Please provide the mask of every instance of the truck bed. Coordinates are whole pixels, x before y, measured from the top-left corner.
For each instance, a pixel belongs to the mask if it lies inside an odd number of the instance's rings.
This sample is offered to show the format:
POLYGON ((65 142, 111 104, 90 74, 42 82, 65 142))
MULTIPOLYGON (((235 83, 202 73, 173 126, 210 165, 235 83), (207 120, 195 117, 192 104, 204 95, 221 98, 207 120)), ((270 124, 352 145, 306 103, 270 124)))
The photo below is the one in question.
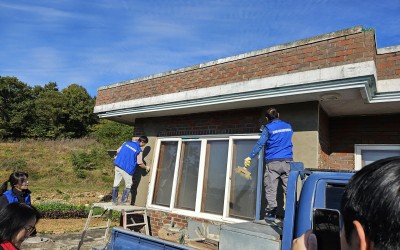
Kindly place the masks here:
POLYGON ((280 227, 273 225, 267 225, 263 219, 259 221, 249 222, 222 225, 220 233, 220 243, 219 248, 220 250, 243 249, 249 250, 254 249, 268 249, 275 250, 281 249, 281 240, 282 230, 280 227))

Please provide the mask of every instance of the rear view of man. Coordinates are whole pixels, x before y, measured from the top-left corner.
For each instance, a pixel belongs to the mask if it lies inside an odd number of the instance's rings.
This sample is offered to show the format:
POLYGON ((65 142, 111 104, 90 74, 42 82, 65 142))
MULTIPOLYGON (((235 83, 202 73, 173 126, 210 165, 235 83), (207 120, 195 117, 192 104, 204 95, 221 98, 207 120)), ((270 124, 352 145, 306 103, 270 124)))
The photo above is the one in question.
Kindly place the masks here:
POLYGON ((115 174, 112 192, 112 203, 117 205, 118 201, 118 189, 122 179, 124 179, 125 184, 125 188, 122 195, 121 202, 123 204, 125 204, 129 195, 132 182, 132 176, 135 171, 136 166, 147 169, 146 165, 143 161, 141 152, 143 147, 148 143, 148 139, 146 136, 142 136, 136 141, 132 140, 124 143, 122 145, 117 151, 116 157, 114 161, 115 169, 115 174))
POLYGON ((277 190, 279 179, 281 179, 284 192, 286 193, 289 172, 290 170, 290 163, 293 159, 293 146, 292 141, 293 131, 291 125, 279 119, 279 112, 274 108, 269 108, 266 112, 266 119, 268 123, 263 130, 261 136, 257 142, 249 156, 244 160, 244 166, 248 168, 251 164, 251 159, 255 157, 264 146, 265 148, 265 165, 264 182, 266 198, 268 205, 266 209, 265 220, 269 222, 275 221, 277 210, 277 190))

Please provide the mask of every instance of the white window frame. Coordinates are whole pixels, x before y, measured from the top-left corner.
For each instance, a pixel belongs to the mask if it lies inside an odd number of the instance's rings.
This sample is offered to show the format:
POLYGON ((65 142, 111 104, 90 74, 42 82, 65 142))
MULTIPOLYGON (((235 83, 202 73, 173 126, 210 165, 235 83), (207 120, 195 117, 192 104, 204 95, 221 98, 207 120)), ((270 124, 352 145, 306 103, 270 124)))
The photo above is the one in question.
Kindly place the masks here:
MULTIPOLYGON (((156 210, 187 216, 200 218, 217 221, 231 222, 235 223, 248 221, 243 219, 228 217, 229 207, 227 204, 229 203, 231 179, 232 172, 231 170, 232 160, 233 140, 250 139, 258 140, 260 136, 258 135, 241 135, 239 136, 231 136, 192 138, 194 139, 186 138, 158 138, 156 142, 153 167, 150 179, 148 196, 147 199, 146 207, 156 210), (201 212, 201 201, 203 189, 206 147, 207 142, 214 140, 226 140, 228 143, 227 167, 225 184, 224 207, 223 214, 219 215, 201 212), (177 180, 179 168, 179 164, 182 141, 201 141, 201 147, 197 188, 196 198, 195 211, 191 211, 177 208, 175 207, 175 199, 177 188, 177 180), (177 152, 178 152, 175 164, 174 177, 172 188, 170 205, 169 208, 153 204, 152 203, 153 198, 158 165, 161 143, 167 141, 173 141, 178 142, 177 152)), ((257 189, 257 209, 256 214, 259 210, 262 188, 262 180, 263 166, 262 161, 259 161, 257 181, 259 182, 257 189)), ((261 150, 258 157, 263 156, 261 150)))
POLYGON ((361 151, 364 150, 400 150, 400 144, 355 144, 355 149, 354 153, 355 161, 355 170, 360 170, 362 167, 362 160, 361 151))
MULTIPOLYGON (((155 209, 164 210, 165 210, 165 207, 163 206, 156 205, 152 204, 152 198, 154 194, 154 185, 157 173, 157 169, 158 163, 161 144, 161 142, 166 141, 171 141, 178 142, 177 152, 180 152, 181 146, 181 142, 180 138, 167 138, 162 140, 158 139, 156 143, 156 149, 154 157, 154 165, 153 170, 151 175, 150 184, 147 201, 147 207, 151 207, 155 209)), ((176 186, 175 175, 179 161, 179 155, 177 155, 175 165, 174 176, 174 180, 171 194, 170 209, 171 211, 172 209, 172 200, 174 196, 174 190, 176 190, 176 186)))

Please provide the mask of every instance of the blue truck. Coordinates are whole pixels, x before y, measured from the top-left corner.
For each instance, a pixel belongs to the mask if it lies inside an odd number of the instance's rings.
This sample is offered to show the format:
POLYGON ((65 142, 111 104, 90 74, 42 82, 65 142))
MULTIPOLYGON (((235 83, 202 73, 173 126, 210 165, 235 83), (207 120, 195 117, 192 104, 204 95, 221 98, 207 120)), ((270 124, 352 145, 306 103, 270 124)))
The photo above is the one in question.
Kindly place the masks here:
MULTIPOLYGON (((223 250, 232 249, 253 249, 290 250, 292 245, 292 241, 299 236, 312 227, 312 223, 313 209, 320 208, 339 209, 341 198, 347 183, 354 173, 353 171, 325 171, 318 169, 304 169, 301 164, 292 164, 292 170, 289 175, 286 198, 285 211, 285 215, 283 226, 267 224, 263 221, 256 221, 222 225, 220 229, 219 240, 219 249, 223 250)), ((140 234, 119 228, 114 228, 111 235, 111 240, 106 249, 194 249, 189 247, 166 241, 153 237, 140 234)))

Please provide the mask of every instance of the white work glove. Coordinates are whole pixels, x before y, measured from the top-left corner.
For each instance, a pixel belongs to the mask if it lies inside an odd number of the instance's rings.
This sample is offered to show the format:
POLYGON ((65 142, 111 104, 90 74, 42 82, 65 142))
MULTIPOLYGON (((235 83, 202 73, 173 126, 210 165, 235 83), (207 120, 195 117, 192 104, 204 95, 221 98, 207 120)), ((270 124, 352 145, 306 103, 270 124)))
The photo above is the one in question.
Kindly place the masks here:
POLYGON ((251 159, 252 158, 248 157, 244 159, 244 167, 249 167, 251 164, 251 159))
POLYGON ((145 169, 146 167, 146 172, 149 172, 150 170, 150 166, 147 166, 146 164, 145 169))

